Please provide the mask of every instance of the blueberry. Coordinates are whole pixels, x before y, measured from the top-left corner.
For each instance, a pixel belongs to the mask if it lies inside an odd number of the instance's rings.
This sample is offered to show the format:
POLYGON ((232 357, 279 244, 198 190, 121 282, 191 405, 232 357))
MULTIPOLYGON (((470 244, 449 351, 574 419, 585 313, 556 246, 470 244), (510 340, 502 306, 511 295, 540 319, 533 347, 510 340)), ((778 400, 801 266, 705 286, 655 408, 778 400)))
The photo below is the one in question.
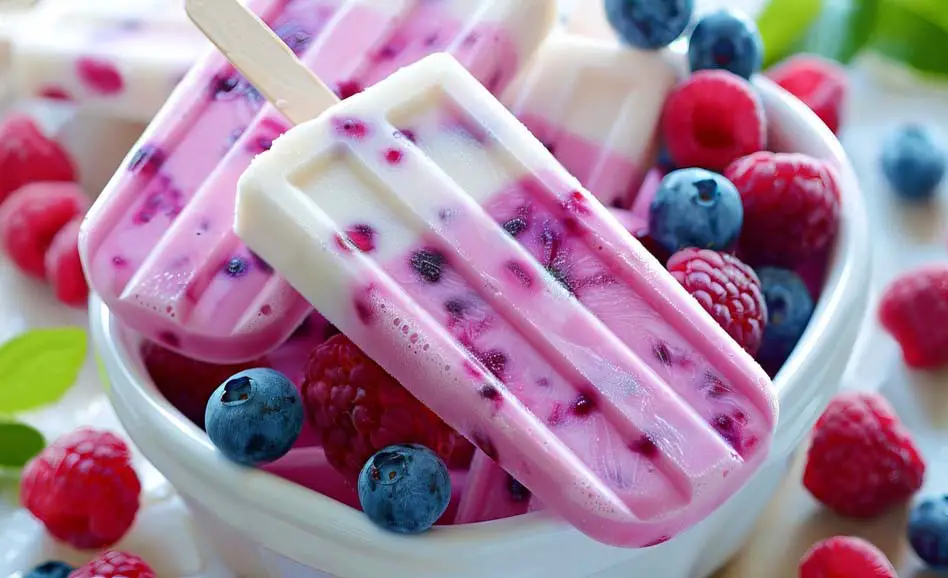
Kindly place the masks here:
POLYGON ((761 69, 763 56, 763 43, 756 24, 742 12, 724 9, 705 15, 695 27, 691 34, 688 54, 691 71, 711 69, 724 69, 746 79, 761 69))
POLYGON ((205 415, 207 434, 216 447, 230 460, 245 465, 254 466, 274 461, 287 453, 298 438, 303 424, 304 414, 301 398, 294 384, 280 372, 266 368, 257 368, 239 372, 218 387, 208 402, 205 415))
POLYGON ((430 283, 436 283, 440 281, 446 261, 444 255, 435 249, 421 249, 413 253, 410 258, 410 263, 413 269, 426 281, 430 283))
POLYGON ((765 267, 756 271, 760 279, 767 309, 768 317, 757 359, 765 369, 774 373, 783 365, 804 332, 814 309, 814 303, 805 283, 794 271, 784 269, 765 267))
POLYGON ((935 497, 929 497, 919 502, 912 510, 909 516, 907 533, 909 541, 917 555, 929 566, 936 569, 948 569, 948 494, 935 497))
POLYGON ((896 129, 884 142, 881 160, 883 173, 896 193, 903 198, 910 200, 923 200, 931 198, 944 177, 946 170, 946 151, 938 141, 934 134, 922 126, 914 124, 907 124, 896 129))
POLYGON ((610 24, 627 44, 642 49, 660 49, 672 43, 684 32, 691 19, 694 7, 694 0, 605 0, 605 11, 610 24))
POLYGON ((63 562, 54 560, 42 563, 35 567, 23 576, 25 578, 67 578, 75 569, 71 566, 63 562))
POLYGON ((451 496, 451 482, 447 467, 436 454, 424 446, 412 444, 390 446, 372 455, 361 471, 358 482, 358 492, 363 511, 378 526, 397 533, 414 534, 423 532, 431 528, 447 509, 451 496))
POLYGON ((698 168, 675 170, 664 177, 650 207, 649 228, 651 237, 670 253, 689 247, 718 250, 725 249, 733 243, 739 234, 743 223, 743 207, 739 193, 734 185, 722 175, 698 168))

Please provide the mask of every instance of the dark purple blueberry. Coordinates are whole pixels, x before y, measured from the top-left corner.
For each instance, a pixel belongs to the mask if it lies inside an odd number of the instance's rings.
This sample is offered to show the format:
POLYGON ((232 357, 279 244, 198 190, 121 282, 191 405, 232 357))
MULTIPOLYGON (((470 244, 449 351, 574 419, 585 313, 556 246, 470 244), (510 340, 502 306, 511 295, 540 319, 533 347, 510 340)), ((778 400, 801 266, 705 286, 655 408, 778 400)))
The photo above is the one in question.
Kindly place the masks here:
POLYGON ((396 138, 404 138, 413 143, 417 142, 416 141, 416 136, 413 130, 409 129, 401 129, 397 130, 395 134, 396 138))
POLYGON ((443 254, 434 249, 429 248, 415 251, 410 258, 410 263, 413 269, 426 281, 430 283, 436 283, 440 281, 446 263, 446 259, 443 254))
POLYGON ((653 347, 653 352, 655 356, 659 361, 662 365, 669 366, 671 365, 671 353, 667 345, 662 342, 657 342, 653 347))
POLYGON ((485 399, 497 402, 503 400, 500 392, 497 388, 490 384, 483 385, 479 391, 480 396, 485 399))
POLYGON ((149 174, 153 174, 157 172, 166 160, 166 156, 163 150, 152 144, 145 144, 137 150, 129 164, 128 170, 134 173, 149 174))
POLYGON ((553 278, 555 280, 570 293, 574 293, 575 291, 568 274, 563 268, 555 264, 552 264, 545 268, 553 278))
POLYGON ((347 229, 346 234, 349 241, 362 252, 372 252, 376 247, 375 240, 376 236, 376 232, 370 225, 364 224, 356 224, 347 229))
POLYGON ((250 256, 256 270, 264 272, 268 274, 273 272, 273 268, 257 254, 251 251, 250 256))
POLYGON ((595 403, 593 397, 589 394, 581 391, 571 405, 571 412, 578 417, 583 417, 587 416, 595 410, 595 403))
POLYGON ((479 355, 478 357, 482 364, 495 376, 503 381, 508 361, 506 354, 499 350, 491 350, 487 352, 479 355))
POLYGON ((530 498, 531 494, 529 490, 514 478, 508 474, 508 490, 512 500, 516 503, 524 503, 530 498))
POLYGON ((365 89, 358 81, 352 80, 346 80, 338 83, 335 91, 339 98, 343 100, 360 93, 365 89))
POLYGON ((641 437, 630 444, 630 448, 631 450, 648 458, 652 458, 658 455, 658 447, 653 437, 648 434, 643 434, 641 437))
POLYGON ((509 220, 503 224, 503 227, 508 234, 514 237, 516 237, 526 229, 528 225, 525 219, 519 216, 509 220))
POLYGON ((463 317, 465 310, 467 306, 464 302, 458 299, 451 299, 445 303, 445 308, 452 317, 459 319, 463 317))
POLYGON ((712 418, 711 423, 712 427, 721 435, 723 439, 737 451, 741 452, 741 427, 734 418, 726 414, 720 414, 712 418))
POLYGON ((234 98, 237 94, 241 92, 240 88, 243 81, 239 74, 235 72, 227 74, 218 74, 213 77, 210 84, 210 91, 213 98, 218 100, 234 98))
POLYGON ((521 263, 515 261, 511 261, 506 264, 506 268, 512 273, 517 280, 524 288, 530 288, 533 284, 533 278, 532 276, 521 263))
POLYGON ((249 263, 244 257, 234 256, 225 264, 224 271, 227 275, 234 278, 238 278, 246 275, 249 270, 249 263))
POLYGON ((277 28, 275 32, 294 53, 298 56, 302 53, 312 40, 312 35, 297 23, 287 23, 277 28))

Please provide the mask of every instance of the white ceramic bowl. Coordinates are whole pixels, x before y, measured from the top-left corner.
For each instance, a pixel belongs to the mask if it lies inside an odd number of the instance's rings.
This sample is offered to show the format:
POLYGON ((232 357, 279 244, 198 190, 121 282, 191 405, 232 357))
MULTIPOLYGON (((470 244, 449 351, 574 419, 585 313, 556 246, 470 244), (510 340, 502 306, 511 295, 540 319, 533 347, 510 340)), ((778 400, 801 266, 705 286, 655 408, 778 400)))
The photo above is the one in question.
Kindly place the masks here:
POLYGON ((379 531, 359 512, 316 493, 266 473, 238 468, 221 458, 208 439, 157 392, 137 355, 136 338, 124 331, 101 302, 93 298, 91 316, 95 343, 111 379, 110 397, 128 433, 147 458, 170 480, 191 508, 202 533, 210 539, 240 576, 292 578, 327 577, 350 578, 404 577, 605 578, 694 578, 709 575, 737 551, 781 481, 797 448, 839 384, 868 302, 870 257, 866 216, 853 170, 837 140, 807 108, 765 79, 755 81, 765 102, 771 128, 770 141, 778 150, 798 151, 829 160, 838 167, 842 186, 843 220, 825 289, 802 341, 775 380, 782 410, 770 458, 749 483, 711 516, 675 539, 654 548, 638 550, 612 548, 592 541, 563 522, 539 512, 495 522, 438 528, 421 536, 407 537, 379 531))

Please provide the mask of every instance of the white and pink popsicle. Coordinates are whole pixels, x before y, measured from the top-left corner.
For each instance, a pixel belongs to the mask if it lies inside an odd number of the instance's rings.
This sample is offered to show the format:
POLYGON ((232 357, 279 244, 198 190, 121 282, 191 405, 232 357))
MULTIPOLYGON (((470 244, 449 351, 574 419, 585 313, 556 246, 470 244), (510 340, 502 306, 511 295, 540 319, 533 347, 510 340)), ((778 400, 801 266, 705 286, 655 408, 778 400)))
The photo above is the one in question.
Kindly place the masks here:
MULTIPOLYGON (((311 310, 311 306, 233 235, 232 224, 237 180, 254 155, 261 153, 291 124, 216 52, 194 68, 169 100, 91 210, 83 226, 80 249, 90 284, 118 318, 145 336, 192 357, 218 363, 251 359, 279 345, 311 310)), ((496 93, 505 88, 532 54, 556 20, 555 0, 342 0, 263 0, 250 4, 300 58, 344 98, 428 54, 444 50, 454 55, 485 85, 496 93)))
POLYGON ((604 204, 625 208, 631 205, 646 173, 654 163, 657 154, 656 131, 665 97, 677 82, 676 70, 665 54, 658 52, 647 52, 621 47, 609 42, 560 33, 553 35, 541 46, 533 63, 505 93, 501 99, 507 106, 578 180, 604 204))
POLYGON ((638 548, 661 542, 704 518, 742 486, 767 455, 778 413, 768 376, 590 194, 450 55, 438 54, 398 71, 375 87, 330 108, 316 120, 290 130, 252 163, 240 182, 235 229, 242 239, 310 300, 316 308, 416 396, 531 491, 533 497, 590 536, 605 543, 638 548))

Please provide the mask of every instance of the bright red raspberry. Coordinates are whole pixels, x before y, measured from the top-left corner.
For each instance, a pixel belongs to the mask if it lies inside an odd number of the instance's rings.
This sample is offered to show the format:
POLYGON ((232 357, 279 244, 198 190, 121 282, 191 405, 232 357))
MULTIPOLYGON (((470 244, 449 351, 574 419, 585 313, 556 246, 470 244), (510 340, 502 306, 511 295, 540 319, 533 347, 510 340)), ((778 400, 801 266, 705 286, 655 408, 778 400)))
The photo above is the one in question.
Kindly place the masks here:
POLYGON ((891 283, 883 292, 878 316, 882 325, 900 345, 906 365, 921 369, 936 369, 948 365, 948 265, 932 265, 903 275, 891 283))
POLYGON ((838 63, 813 54, 798 54, 791 57, 769 70, 766 74, 769 78, 802 101, 835 133, 839 131, 842 112, 848 88, 848 81, 845 68, 838 63))
POLYGON ((836 536, 816 543, 801 558, 799 569, 799 578, 898 578, 896 571, 884 553, 864 539, 848 536, 836 536))
POLYGON ((88 299, 89 289, 81 264, 78 247, 79 228, 83 217, 78 216, 63 227, 55 236, 44 258, 46 277, 53 289, 56 297, 62 303, 75 307, 85 307, 88 299))
POLYGON ((926 465, 909 432, 902 424, 889 403, 878 393, 844 392, 834 398, 814 426, 802 483, 813 496, 831 510, 842 516, 864 518, 880 515, 892 506, 907 499, 922 486, 926 465))
POLYGON ((451 465, 457 467, 467 465, 473 455, 473 446, 414 397, 344 335, 338 334, 314 349, 309 360, 302 389, 308 420, 321 439, 329 463, 351 481, 355 481, 366 461, 377 451, 393 444, 416 443, 429 447, 451 465))
POLYGON ((108 547, 119 541, 130 528, 138 512, 141 487, 138 477, 132 466, 130 450, 124 441, 112 433, 86 428, 80 428, 58 439, 26 466, 21 481, 21 502, 47 529, 52 536, 78 549, 96 549, 108 547))
POLYGON ((698 167, 720 172, 731 162, 743 156, 762 150, 765 144, 766 134, 765 114, 761 100, 752 86, 742 78, 725 70, 702 70, 695 73, 668 96, 662 113, 661 128, 664 141, 675 165, 681 167, 698 167))
POLYGON ((70 574, 68 578, 156 578, 156 573, 146 562, 139 557, 132 554, 115 551, 107 551, 85 565, 78 568, 70 574))
POLYGON ((766 308, 759 279, 754 271, 733 255, 705 249, 687 248, 673 254, 666 266, 672 275, 712 316, 733 339, 751 355, 755 355, 760 346, 767 317, 766 308))
POLYGON ((184 415, 203 430, 205 426, 205 411, 209 398, 218 387, 236 373, 249 369, 272 366, 268 359, 262 358, 238 364, 220 365, 194 360, 148 340, 142 344, 140 351, 144 366, 161 394, 184 415))
POLYGON ((84 213, 88 205, 88 198, 78 185, 72 183, 42 182, 26 185, 8 197, 0 209, 0 242, 11 259, 24 273, 40 279, 45 279, 45 256, 55 237, 64 226, 76 217, 84 213))
POLYGON ((72 182, 76 180, 76 173, 73 162, 64 149, 56 142, 46 137, 32 119, 24 114, 13 114, 6 117, 0 124, 0 203, 4 202, 8 196, 25 185, 35 182, 72 182))
POLYGON ((839 228, 840 216, 840 194, 835 174, 827 163, 803 154, 759 152, 740 159, 728 166, 724 174, 739 189, 744 207, 744 219, 739 245, 741 257, 753 266, 778 266, 792 269, 826 249, 834 239, 839 228))

